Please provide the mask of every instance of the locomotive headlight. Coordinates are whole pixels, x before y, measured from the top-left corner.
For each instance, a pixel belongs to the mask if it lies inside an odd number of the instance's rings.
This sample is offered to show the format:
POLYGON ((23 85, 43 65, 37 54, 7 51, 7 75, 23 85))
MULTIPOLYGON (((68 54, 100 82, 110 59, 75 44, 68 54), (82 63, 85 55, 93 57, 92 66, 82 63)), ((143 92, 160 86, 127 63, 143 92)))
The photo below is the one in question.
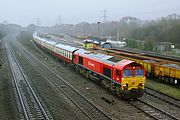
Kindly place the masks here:
POLYGON ((123 87, 124 90, 128 90, 128 84, 124 84, 123 87))
POLYGON ((144 83, 140 83, 139 86, 142 87, 144 86, 144 83))

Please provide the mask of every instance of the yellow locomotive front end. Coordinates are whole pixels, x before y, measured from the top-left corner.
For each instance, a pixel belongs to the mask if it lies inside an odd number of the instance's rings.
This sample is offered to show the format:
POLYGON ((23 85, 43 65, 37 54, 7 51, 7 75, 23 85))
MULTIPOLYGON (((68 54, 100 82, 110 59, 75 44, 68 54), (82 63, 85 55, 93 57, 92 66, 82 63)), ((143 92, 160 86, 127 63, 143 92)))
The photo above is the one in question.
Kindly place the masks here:
POLYGON ((123 94, 122 94, 124 98, 135 98, 142 97, 144 92, 144 87, 146 79, 145 75, 145 71, 144 67, 139 64, 134 63, 124 67, 122 71, 121 88, 123 94))

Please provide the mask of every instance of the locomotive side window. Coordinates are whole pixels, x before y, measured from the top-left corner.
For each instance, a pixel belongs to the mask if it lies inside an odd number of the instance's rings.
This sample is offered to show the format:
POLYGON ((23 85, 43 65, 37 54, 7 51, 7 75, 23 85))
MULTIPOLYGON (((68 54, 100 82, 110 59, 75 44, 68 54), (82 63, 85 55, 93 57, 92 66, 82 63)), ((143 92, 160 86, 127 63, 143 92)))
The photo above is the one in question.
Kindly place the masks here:
POLYGON ((104 71, 103 74, 108 77, 111 78, 112 77, 111 70, 112 69, 106 68, 104 66, 103 71, 104 71))
POLYGON ((132 70, 129 70, 125 69, 124 72, 124 77, 132 77, 132 70))
POLYGON ((144 70, 142 69, 137 69, 134 71, 136 77, 137 76, 143 76, 144 74, 144 70))
POLYGON ((80 57, 79 55, 79 64, 83 65, 83 57, 80 57))
POLYGON ((116 70, 116 76, 120 76, 120 71, 118 70, 116 70))

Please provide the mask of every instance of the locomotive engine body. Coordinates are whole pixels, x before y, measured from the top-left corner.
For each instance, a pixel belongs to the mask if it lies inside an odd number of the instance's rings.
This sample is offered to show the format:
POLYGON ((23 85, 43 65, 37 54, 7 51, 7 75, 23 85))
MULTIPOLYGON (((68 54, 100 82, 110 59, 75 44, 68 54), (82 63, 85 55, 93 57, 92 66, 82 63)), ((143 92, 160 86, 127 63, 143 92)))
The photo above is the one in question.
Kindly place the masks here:
POLYGON ((115 57, 103 54, 95 53, 82 49, 78 50, 74 52, 74 57, 73 61, 76 65, 78 70, 79 71, 87 77, 96 81, 97 81, 105 87, 115 93, 126 98, 135 98, 140 97, 142 96, 144 92, 145 76, 145 72, 144 67, 140 64, 136 63, 133 61, 123 59, 115 58, 115 57))

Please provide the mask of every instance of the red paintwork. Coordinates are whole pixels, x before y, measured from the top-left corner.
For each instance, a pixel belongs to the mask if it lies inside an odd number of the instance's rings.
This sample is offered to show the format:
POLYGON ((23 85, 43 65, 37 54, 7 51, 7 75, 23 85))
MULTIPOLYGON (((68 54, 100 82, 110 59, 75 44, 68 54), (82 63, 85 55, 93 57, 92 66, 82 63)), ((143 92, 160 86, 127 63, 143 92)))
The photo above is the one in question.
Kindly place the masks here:
MULTIPOLYGON (((109 64, 105 63, 104 63, 101 61, 96 60, 91 58, 86 58, 88 57, 77 54, 74 54, 77 56, 75 57, 73 62, 76 64, 78 64, 79 58, 79 56, 83 57, 83 65, 84 67, 89 69, 95 72, 103 75, 103 67, 105 67, 111 69, 112 73, 112 79, 117 82, 120 83, 121 83, 121 77, 119 76, 114 75, 116 74, 115 71, 116 73, 116 68, 113 66, 109 64)), ((120 71, 119 67, 118 70, 120 71)))
MULTIPOLYGON (((128 60, 124 60, 126 59, 119 61, 121 62, 116 63, 116 65, 112 65, 107 63, 103 63, 102 61, 94 60, 96 59, 89 58, 86 56, 81 55, 77 54, 74 54, 77 56, 75 57, 73 62, 76 64, 79 64, 79 56, 83 57, 83 65, 84 67, 89 69, 99 74, 103 75, 103 67, 105 67, 111 69, 112 73, 112 80, 113 80, 118 83, 122 83, 121 82, 123 75, 123 70, 126 69, 133 69, 131 65, 129 65, 135 61, 128 60), (119 76, 116 75, 116 70, 119 70, 119 76)), ((141 68, 145 69, 143 67, 139 67, 137 68, 141 68)))
POLYGON ((101 70, 102 66, 102 63, 98 61, 96 61, 92 59, 86 58, 84 56, 83 61, 83 66, 98 73, 101 73, 102 75, 102 68, 101 70))

